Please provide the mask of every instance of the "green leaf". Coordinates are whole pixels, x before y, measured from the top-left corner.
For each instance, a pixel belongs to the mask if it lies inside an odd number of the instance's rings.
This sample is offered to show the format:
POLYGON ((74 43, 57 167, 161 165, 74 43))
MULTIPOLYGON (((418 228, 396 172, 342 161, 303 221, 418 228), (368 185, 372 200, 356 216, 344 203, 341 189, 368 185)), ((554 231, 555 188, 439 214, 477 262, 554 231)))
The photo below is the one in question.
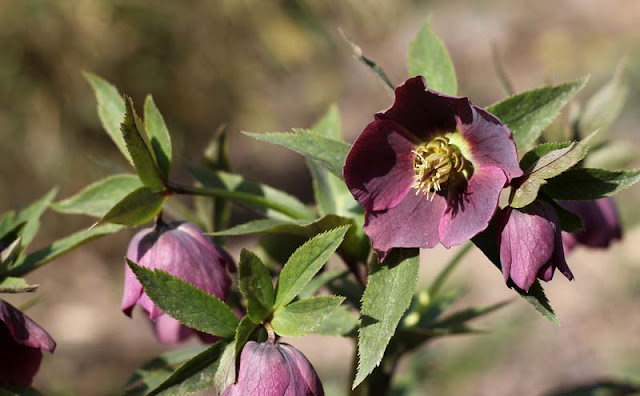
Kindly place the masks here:
POLYGON ((110 224, 105 224, 86 230, 80 231, 58 240, 47 246, 20 258, 9 270, 7 273, 13 276, 22 276, 69 252, 74 249, 100 237, 114 233, 122 229, 122 226, 110 224))
MULTIPOLYGON (((334 214, 348 217, 357 218, 363 216, 363 212, 362 208, 355 200, 342 179, 327 171, 319 164, 312 160, 307 160, 307 165, 312 176, 314 195, 318 209, 321 215, 334 214)), ((324 117, 320 120, 312 127, 312 131, 317 134, 324 137, 340 141, 342 140, 342 136, 339 113, 336 106, 332 105, 324 117)))
POLYGON ((621 169, 628 167, 636 158, 636 148, 627 142, 615 141, 609 141, 605 143, 592 148, 590 150, 583 163, 585 168, 621 169))
POLYGON ((216 297, 204 291, 181 279, 161 270, 151 270, 138 265, 127 259, 129 266, 143 286, 145 291, 152 301, 166 313, 188 327, 213 335, 224 337, 230 337, 234 336, 239 321, 231 309, 226 304, 216 297))
POLYGON ((58 188, 54 188, 47 192, 44 196, 16 214, 12 223, 16 226, 22 223, 26 223, 20 234, 22 246, 28 246, 36 235, 40 226, 40 218, 42 215, 51 204, 57 194, 58 188))
POLYGON ((216 394, 221 395, 227 387, 236 381, 236 351, 235 342, 231 342, 226 346, 220 359, 220 362, 213 379, 213 383, 216 394))
POLYGON ((354 331, 358 325, 359 321, 351 311, 345 306, 339 306, 334 312, 323 321, 318 327, 313 330, 313 333, 328 336, 355 336, 354 331))
MULTIPOLYGON (((537 279, 527 293, 516 286, 511 287, 517 292, 539 312, 546 318, 554 323, 559 324, 558 319, 549 303, 549 302, 539 281, 537 279)), ((473 238, 472 241, 499 270, 502 272, 499 251, 496 239, 496 232, 495 224, 491 223, 487 229, 473 238)))
POLYGON ((410 43, 408 57, 409 74, 412 76, 421 76, 425 77, 428 87, 434 90, 450 95, 457 95, 457 80, 453 64, 450 56, 444 44, 430 27, 429 22, 425 22, 415 39, 410 43))
POLYGON ((98 76, 91 73, 85 72, 84 76, 91 86, 96 97, 98 114, 103 127, 127 160, 133 165, 135 165, 127 149, 120 127, 125 117, 125 101, 115 86, 98 76))
POLYGON ((522 208, 530 204, 538 197, 538 193, 541 187, 546 184, 548 179, 555 177, 571 168, 586 156, 588 149, 589 140, 593 137, 595 132, 579 142, 575 142, 564 148, 549 151, 545 154, 537 159, 533 163, 529 168, 525 170, 525 175, 521 177, 514 183, 514 187, 510 199, 510 206, 517 208, 522 208))
POLYGON ((487 306, 467 308, 449 315, 432 324, 431 327, 436 328, 458 328, 464 326, 468 322, 472 320, 491 313, 507 305, 513 301, 511 300, 507 300, 487 306))
POLYGON ((592 131, 597 129, 603 131, 608 129, 618 117, 621 113, 629 93, 630 88, 624 76, 625 62, 621 61, 618 65, 614 74, 611 80, 597 91, 586 103, 578 121, 578 129, 582 132, 592 131))
POLYGON ((166 180, 159 170, 157 160, 154 153, 151 148, 142 122, 136 113, 131 98, 126 98, 126 112, 124 120, 121 126, 122 133, 127 149, 130 154, 139 177, 143 184, 152 190, 156 191, 160 191, 165 188, 166 180))
POLYGON ((534 147, 524 155, 520 161, 520 167, 525 171, 532 167, 543 157, 551 152, 567 148, 576 142, 547 142, 538 145, 534 147))
POLYGON ((327 138, 313 132, 302 129, 294 129, 292 133, 259 133, 243 132, 247 135, 261 141, 279 145, 299 153, 331 172, 338 177, 342 179, 342 168, 344 164, 346 156, 351 146, 344 142, 327 138))
POLYGON ((268 270, 257 255, 243 248, 240 255, 238 284, 241 292, 247 300, 247 312, 252 321, 259 324, 271 314, 275 298, 275 293, 273 287, 272 280, 268 270))
POLYGON ((310 220, 316 218, 305 205, 296 198, 286 193, 268 186, 246 180, 241 175, 220 171, 214 171, 196 168, 190 168, 193 177, 205 187, 212 190, 220 197, 244 204, 260 213, 264 214, 266 217, 284 219, 305 219, 310 220))
POLYGON ((148 135, 150 145, 157 160, 157 165, 163 179, 168 181, 172 158, 172 146, 170 136, 164 120, 151 95, 148 95, 145 100, 144 107, 144 127, 148 135))
POLYGON ((601 169, 585 168, 578 168, 569 170, 547 181, 542 191, 550 197, 559 200, 592 200, 612 196, 629 187, 636 183, 640 178, 640 170, 625 170, 617 171, 601 169))
POLYGON ((74 195, 68 198, 52 204, 51 207, 57 212, 69 214, 82 214, 99 218, 103 216, 114 206, 126 196, 143 185, 137 175, 129 174, 120 174, 110 176, 93 183, 74 195))
POLYGON ((343 37, 350 45, 355 58, 369 68, 380 80, 388 90, 393 91, 394 89, 394 85, 384 71, 376 62, 369 58, 364 55, 362 49, 356 44, 348 39, 343 32, 343 37))
POLYGON ((96 224, 111 223, 132 226, 137 226, 145 223, 153 219, 162 209, 164 203, 168 196, 162 192, 155 192, 147 187, 140 187, 126 196, 105 214, 96 224))
POLYGON ((538 139, 542 132, 557 116, 562 108, 585 86, 588 78, 560 85, 540 88, 515 95, 510 97, 505 100, 487 107, 486 109, 510 127, 519 152, 523 150, 538 139))
POLYGON ((271 324, 275 332, 282 336, 289 336, 294 337, 306 335, 314 330, 330 316, 344 302, 344 297, 336 296, 319 296, 297 301, 275 311, 271 324))
POLYGON ((388 256, 383 263, 375 263, 369 275, 368 282, 362 299, 361 320, 358 341, 358 364, 357 373, 351 389, 359 385, 374 369, 381 361, 387 346, 396 329, 402 316, 409 306, 416 286, 419 266, 419 249, 395 249, 388 256))
POLYGON ((148 391, 157 387, 173 374, 178 367, 204 351, 207 347, 200 346, 172 351, 163 354, 146 363, 135 371, 128 381, 124 388, 124 396, 142 396, 147 395, 148 391))
POLYGON ((319 234, 305 243, 295 251, 284 266, 279 277, 276 294, 276 300, 274 306, 277 308, 282 307, 291 302, 316 274, 328 260, 340 245, 349 227, 350 226, 342 226, 332 230, 319 234))
POLYGON ((254 323, 249 316, 245 316, 240 322, 236 330, 235 339, 235 360, 239 359, 242 350, 247 341, 249 341, 252 335, 257 328, 257 324, 254 323))
POLYGON ((303 236, 308 238, 320 233, 340 226, 353 224, 354 220, 334 215, 328 215, 314 221, 296 220, 262 219, 249 222, 235 226, 229 229, 213 233, 212 235, 234 236, 262 234, 266 233, 271 234, 283 233, 303 236))
POLYGON ((212 345, 208 349, 194 357, 182 365, 170 376, 157 387, 147 394, 147 396, 160 395, 182 395, 194 392, 214 386, 214 377, 218 369, 224 352, 229 343, 224 341, 220 341, 212 345))
POLYGON ((544 394, 543 396, 638 396, 640 393, 640 383, 636 382, 629 382, 612 379, 613 380, 597 380, 582 384, 557 388, 544 394))
POLYGON ((20 293, 35 292, 40 285, 30 285, 22 278, 12 277, 8 277, 0 280, 0 293, 20 293))

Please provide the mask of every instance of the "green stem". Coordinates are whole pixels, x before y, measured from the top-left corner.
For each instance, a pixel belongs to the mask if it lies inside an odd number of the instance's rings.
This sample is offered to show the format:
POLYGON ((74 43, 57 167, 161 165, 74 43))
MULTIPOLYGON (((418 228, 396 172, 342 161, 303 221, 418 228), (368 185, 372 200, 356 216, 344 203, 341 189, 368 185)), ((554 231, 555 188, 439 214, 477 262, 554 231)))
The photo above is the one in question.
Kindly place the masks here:
POLYGON ((437 294, 444 284, 451 273, 459 263, 466 255, 471 249, 473 245, 472 242, 468 241, 463 245, 447 264, 434 281, 429 288, 428 292, 430 297, 432 297, 437 294))
POLYGON ((228 199, 254 205, 265 208, 271 209, 295 219, 302 220, 314 220, 308 214, 295 210, 284 204, 270 200, 260 196, 243 192, 231 191, 223 189, 181 185, 172 185, 168 187, 170 191, 177 194, 191 195, 208 196, 228 199))

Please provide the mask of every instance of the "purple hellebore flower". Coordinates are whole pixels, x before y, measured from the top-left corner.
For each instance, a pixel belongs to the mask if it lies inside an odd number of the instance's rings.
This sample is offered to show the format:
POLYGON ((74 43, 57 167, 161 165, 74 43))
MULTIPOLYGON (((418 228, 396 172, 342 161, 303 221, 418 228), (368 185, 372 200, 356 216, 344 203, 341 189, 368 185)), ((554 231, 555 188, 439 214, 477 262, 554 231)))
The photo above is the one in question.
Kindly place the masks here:
POLYGON ((231 385, 223 392, 221 396, 324 396, 324 391, 322 385, 312 365, 301 352, 289 345, 271 341, 260 343, 249 341, 243 348, 240 359, 240 365, 237 383, 231 385))
POLYGON ((497 237, 503 274, 506 282, 510 280, 522 290, 528 291, 536 278, 550 282, 557 267, 567 279, 573 280, 573 276, 565 260, 558 215, 550 203, 541 201, 536 201, 520 210, 509 207, 502 210, 498 216, 497 224, 498 228, 497 237))
MULTIPOLYGON (((195 225, 185 222, 158 223, 155 228, 143 229, 134 236, 128 247, 127 257, 138 264, 151 269, 161 269, 192 284, 201 289, 225 301, 232 283, 226 269, 235 270, 235 265, 228 253, 214 243, 195 225)), ((194 334, 199 335, 204 342, 211 342, 212 338, 183 325, 175 319, 167 315, 153 303, 144 291, 142 286, 129 267, 125 264, 125 285, 122 303, 122 310, 126 315, 131 316, 133 308, 137 303, 148 313, 149 317, 154 323, 157 337, 162 343, 176 343, 194 334)))
POLYGON ((522 175, 511 131, 494 116, 483 109, 473 105, 467 97, 452 97, 426 88, 424 79, 419 76, 408 80, 395 89, 395 102, 389 109, 375 115, 375 120, 368 125, 355 142, 348 155, 343 170, 346 183, 354 197, 366 209, 365 230, 381 260, 394 247, 409 247, 431 248, 440 243, 448 248, 468 240, 487 227, 497 207, 500 192, 514 178, 522 175))
POLYGON ((33 378, 39 369, 42 358, 42 350, 53 353, 57 344, 46 331, 26 315, 5 301, 0 300, 0 386, 16 386, 27 387, 31 385, 33 378))
POLYGON ((600 199, 591 201, 560 201, 559 204, 566 209, 582 218, 584 227, 582 231, 574 233, 563 232, 562 234, 565 253, 571 251, 578 243, 589 247, 598 248, 608 248, 612 241, 621 239, 622 235, 620 221, 615 201, 610 197, 600 199))

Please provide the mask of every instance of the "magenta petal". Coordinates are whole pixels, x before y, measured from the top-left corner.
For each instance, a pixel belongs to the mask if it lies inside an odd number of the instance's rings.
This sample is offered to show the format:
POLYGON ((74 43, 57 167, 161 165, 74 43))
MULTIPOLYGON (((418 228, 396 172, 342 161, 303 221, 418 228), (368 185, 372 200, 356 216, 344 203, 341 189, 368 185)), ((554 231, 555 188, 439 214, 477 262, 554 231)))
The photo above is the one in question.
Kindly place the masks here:
POLYGON ((500 250, 500 258, 505 281, 511 280, 521 289, 528 291, 535 280, 540 270, 551 260, 555 246, 555 231, 547 219, 541 216, 525 213, 511 208, 507 208, 499 214, 499 223, 504 224, 504 228, 499 229, 498 239, 500 250))
POLYGON ((369 124, 355 142, 346 159, 344 170, 345 181, 356 200, 364 207, 369 210, 382 210, 394 207, 400 202, 411 188, 414 181, 414 173, 412 166, 414 144, 407 138, 408 132, 400 125, 392 121, 378 120, 369 124))
POLYGON ((194 334, 196 331, 183 325, 179 321, 165 314, 159 317, 153 322, 154 330, 159 341, 166 344, 173 344, 184 340, 194 334))
POLYGON ((439 224, 439 239, 446 248, 463 243, 485 229, 488 225, 496 209, 500 193, 504 186, 506 178, 502 170, 495 167, 484 167, 476 170, 469 180, 464 192, 456 194, 449 198, 446 209, 439 224))
POLYGON ((396 121, 423 141, 428 141, 436 135, 456 131, 456 114, 470 114, 470 104, 468 99, 463 97, 452 97, 427 88, 423 77, 419 76, 410 79, 395 89, 395 103, 387 110, 375 116, 379 119, 388 119, 396 121))
POLYGON ((373 246, 381 261, 392 248, 399 247, 413 247, 428 248, 433 247, 439 243, 438 228, 438 221, 442 216, 446 207, 446 198, 436 194, 433 201, 429 201, 423 193, 415 194, 415 190, 408 193, 399 205, 386 211, 374 212, 367 212, 364 230, 370 238, 373 246))
POLYGON ((281 349, 286 352, 283 354, 294 368, 300 381, 305 383, 308 394, 313 395, 321 395, 324 393, 322 384, 316 372, 311 364, 303 354, 295 348, 287 344, 280 344, 281 349))
POLYGON ((472 155, 471 160, 475 167, 495 166, 501 168, 507 177, 507 182, 514 178, 522 175, 522 171, 519 166, 515 143, 514 143, 511 131, 494 116, 482 109, 476 106, 471 106, 473 110, 472 122, 466 122, 462 118, 458 122, 458 128, 465 140, 469 145, 472 155))

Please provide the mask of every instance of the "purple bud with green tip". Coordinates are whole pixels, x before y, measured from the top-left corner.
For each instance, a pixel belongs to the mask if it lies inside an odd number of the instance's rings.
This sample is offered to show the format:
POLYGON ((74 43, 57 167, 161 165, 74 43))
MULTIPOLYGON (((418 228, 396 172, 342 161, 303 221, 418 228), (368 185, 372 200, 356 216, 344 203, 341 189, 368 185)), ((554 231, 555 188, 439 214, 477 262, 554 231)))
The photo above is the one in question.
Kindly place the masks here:
POLYGON ((231 385, 223 392, 221 396, 320 396, 324 395, 324 390, 315 370, 311 364, 302 353, 290 345, 269 341, 258 343, 250 340, 243 348, 240 359, 240 365, 237 383, 231 385))
MULTIPOLYGON (((235 266, 229 254, 214 243, 195 225, 185 222, 177 222, 165 223, 159 222, 156 227, 144 229, 137 233, 129 244, 127 255, 129 259, 146 268, 163 270, 223 300, 227 298, 232 282, 226 269, 234 270, 235 266)), ((142 286, 129 267, 125 265, 125 284, 121 310, 130 317, 135 305, 140 305, 148 314, 150 319, 154 322, 156 334, 160 341, 166 343, 175 343, 183 340, 191 335, 199 333, 182 325, 176 320, 165 314, 159 307, 154 304, 144 291, 142 286)))
POLYGON ((57 344, 46 331, 26 315, 5 301, 0 300, 0 386, 16 386, 27 387, 31 385, 33 378, 39 369, 42 358, 42 350, 53 353, 57 344))

